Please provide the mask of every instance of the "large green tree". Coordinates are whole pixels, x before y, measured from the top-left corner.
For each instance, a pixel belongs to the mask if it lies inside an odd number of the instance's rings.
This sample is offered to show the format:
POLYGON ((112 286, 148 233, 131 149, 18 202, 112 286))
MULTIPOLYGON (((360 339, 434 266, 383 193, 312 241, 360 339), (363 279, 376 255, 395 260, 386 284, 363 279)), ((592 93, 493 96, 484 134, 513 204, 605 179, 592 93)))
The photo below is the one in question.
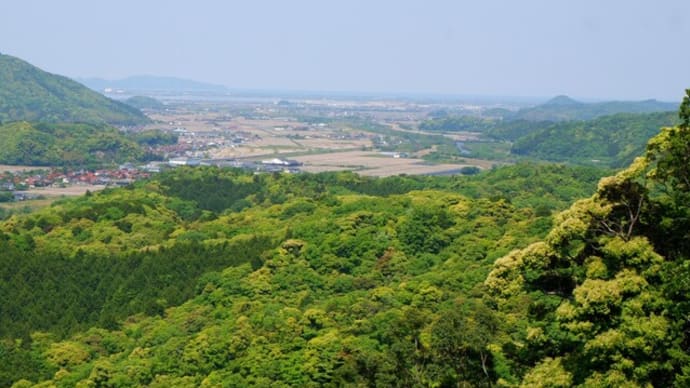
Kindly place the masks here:
POLYGON ((649 143, 647 154, 613 177, 601 179, 595 196, 578 202, 556 218, 556 226, 543 241, 512 253, 497 261, 486 282, 496 307, 513 329, 510 337, 496 347, 498 355, 509 360, 510 370, 502 376, 505 383, 522 379, 525 386, 688 386, 690 373, 690 316, 689 291, 690 246, 688 242, 689 210, 688 160, 690 153, 690 130, 687 119, 690 102, 687 95, 680 108, 681 126, 665 129, 649 143))

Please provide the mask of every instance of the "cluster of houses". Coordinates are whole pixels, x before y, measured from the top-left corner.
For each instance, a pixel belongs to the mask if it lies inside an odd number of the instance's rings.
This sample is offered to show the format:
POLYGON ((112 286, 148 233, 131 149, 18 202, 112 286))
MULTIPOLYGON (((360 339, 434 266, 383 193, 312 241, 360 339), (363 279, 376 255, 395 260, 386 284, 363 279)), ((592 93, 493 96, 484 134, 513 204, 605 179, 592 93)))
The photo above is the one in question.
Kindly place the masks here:
POLYGON ((65 187, 77 185, 96 185, 119 186, 127 185, 137 180, 149 177, 150 173, 135 167, 131 164, 125 164, 116 169, 110 169, 88 170, 82 169, 69 171, 60 169, 25 171, 20 171, 0 173, 0 191, 13 191, 16 195, 17 199, 25 199, 26 194, 18 192, 20 191, 43 187, 65 187))
POLYGON ((203 154, 203 152, 213 148, 221 148, 226 147, 233 148, 252 141, 256 141, 262 139, 258 135, 243 131, 234 131, 222 132, 216 131, 198 132, 194 132, 178 127, 172 131, 179 137, 177 144, 157 146, 155 152, 161 154, 176 157, 180 157, 184 156, 191 157, 203 154))
POLYGON ((142 166, 136 166, 130 163, 124 164, 115 169, 86 170, 82 169, 70 171, 62 169, 6 172, 0 172, 0 191, 8 191, 13 193, 15 200, 32 199, 36 195, 25 192, 25 190, 44 187, 65 187, 77 185, 90 185, 123 186, 130 184, 137 180, 150 177, 152 173, 157 173, 163 170, 183 166, 215 166, 223 168, 240 168, 258 173, 263 172, 281 172, 296 173, 300 172, 301 163, 295 160, 275 158, 257 162, 232 159, 214 159, 202 160, 197 158, 177 157, 164 162, 151 162, 142 166))

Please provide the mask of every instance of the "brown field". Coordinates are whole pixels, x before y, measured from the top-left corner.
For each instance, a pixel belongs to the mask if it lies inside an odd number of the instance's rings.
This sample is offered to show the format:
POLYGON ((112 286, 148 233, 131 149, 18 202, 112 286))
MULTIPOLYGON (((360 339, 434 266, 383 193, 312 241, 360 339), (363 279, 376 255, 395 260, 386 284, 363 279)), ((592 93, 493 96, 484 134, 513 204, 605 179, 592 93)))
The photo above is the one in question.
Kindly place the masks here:
MULTIPOLYGON (((256 136, 245 143, 210 148, 204 151, 210 158, 231 158, 257 160, 270 157, 277 157, 283 154, 288 158, 295 159, 303 163, 301 170, 311 172, 342 170, 354 170, 364 175, 381 176, 404 174, 435 174, 454 171, 466 166, 476 166, 484 169, 491 168, 495 162, 465 158, 462 163, 452 164, 430 164, 420 158, 433 151, 435 147, 412 154, 410 158, 395 158, 372 151, 364 151, 372 147, 372 139, 378 135, 342 124, 315 125, 288 118, 249 119, 220 112, 208 111, 198 112, 177 111, 151 115, 153 119, 165 122, 152 127, 173 129, 180 127, 192 132, 214 132, 219 136, 239 132, 256 136)), ((432 133, 436 135, 443 135, 458 141, 475 139, 479 134, 468 132, 432 133)), ((392 130, 422 134, 431 134, 416 130, 403 128, 397 123, 388 123, 392 130)), ((414 128, 414 120, 404 122, 414 128)), ((388 103, 381 103, 384 107, 388 103)))
POLYGON ((367 147, 371 146, 371 141, 368 139, 345 139, 339 140, 323 138, 310 138, 308 139, 297 139, 296 142, 309 149, 332 149, 355 148, 367 147))
POLYGON ((10 165, 4 165, 0 164, 0 172, 18 172, 22 171, 41 170, 46 170, 51 168, 52 167, 38 166, 32 166, 10 165))
POLYGON ((319 154, 295 157, 295 159, 303 163, 302 170, 309 172, 314 172, 340 170, 354 170, 363 175, 378 176, 387 176, 403 174, 435 174, 453 171, 466 166, 471 166, 478 165, 473 163, 461 164, 429 164, 423 160, 411 158, 396 158, 389 156, 384 156, 377 152, 367 151, 349 151, 347 152, 337 152, 325 154, 319 154))
POLYGON ((72 196, 79 196, 84 194, 88 191, 92 192, 97 191, 103 190, 106 186, 102 185, 76 185, 68 187, 60 188, 47 187, 45 188, 36 188, 25 191, 31 194, 41 195, 49 197, 72 196))
POLYGON ((105 188, 105 186, 99 185, 79 185, 65 188, 38 188, 27 190, 28 193, 42 196, 42 198, 23 200, 25 201, 10 202, 1 204, 0 207, 9 210, 15 210, 27 208, 31 209, 33 211, 49 206, 58 199, 71 196, 79 196, 85 194, 87 190, 92 192, 101 190, 105 188))
POLYGON ((9 210, 15 210, 19 209, 28 208, 32 210, 36 210, 45 207, 49 206, 58 198, 52 197, 54 198, 50 198, 34 199, 29 200, 14 202, 9 202, 0 204, 0 208, 3 208, 9 210))

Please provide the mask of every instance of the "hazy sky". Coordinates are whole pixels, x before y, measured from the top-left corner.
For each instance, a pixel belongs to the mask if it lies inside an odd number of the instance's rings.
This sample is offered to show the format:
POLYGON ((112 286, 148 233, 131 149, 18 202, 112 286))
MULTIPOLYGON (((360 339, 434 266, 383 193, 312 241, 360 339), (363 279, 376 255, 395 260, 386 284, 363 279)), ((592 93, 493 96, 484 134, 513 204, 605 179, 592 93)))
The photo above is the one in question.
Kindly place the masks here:
POLYGON ((49 71, 74 77, 120 78, 141 74, 174 76, 222 84, 232 88, 498 95, 548 96, 563 94, 584 98, 659 99, 678 101, 690 83, 690 0, 471 0, 363 0, 184 0, 0 0, 0 52, 15 55, 49 71))

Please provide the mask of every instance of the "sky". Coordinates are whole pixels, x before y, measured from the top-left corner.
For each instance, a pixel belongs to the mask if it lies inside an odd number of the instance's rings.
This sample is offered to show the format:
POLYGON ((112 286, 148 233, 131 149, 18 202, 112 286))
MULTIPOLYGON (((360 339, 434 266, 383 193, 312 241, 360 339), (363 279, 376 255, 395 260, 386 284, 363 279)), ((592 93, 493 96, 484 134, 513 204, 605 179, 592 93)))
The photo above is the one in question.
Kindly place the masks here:
POLYGON ((504 96, 552 96, 563 94, 579 98, 640 100, 652 98, 679 102, 690 82, 690 1, 686 0, 421 0, 417 1, 399 0, 101 0, 1 0, 0 5, 0 52, 19 57, 45 70, 76 78, 95 77, 114 79, 143 74, 179 77, 224 85, 232 89, 383 92, 392 93, 504 96))

